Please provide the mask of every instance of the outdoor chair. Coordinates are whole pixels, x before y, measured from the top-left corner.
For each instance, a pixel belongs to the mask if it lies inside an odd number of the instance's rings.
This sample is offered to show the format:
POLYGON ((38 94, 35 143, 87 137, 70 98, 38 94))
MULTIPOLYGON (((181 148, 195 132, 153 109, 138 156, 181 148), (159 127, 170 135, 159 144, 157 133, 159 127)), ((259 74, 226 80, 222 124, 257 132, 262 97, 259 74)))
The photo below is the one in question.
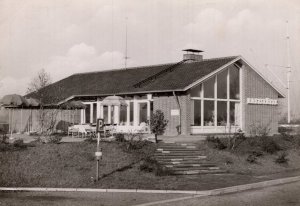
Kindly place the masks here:
POLYGON ((76 135, 79 135, 79 129, 74 127, 75 126, 72 126, 68 127, 68 136, 71 134, 73 138, 74 134, 76 135))

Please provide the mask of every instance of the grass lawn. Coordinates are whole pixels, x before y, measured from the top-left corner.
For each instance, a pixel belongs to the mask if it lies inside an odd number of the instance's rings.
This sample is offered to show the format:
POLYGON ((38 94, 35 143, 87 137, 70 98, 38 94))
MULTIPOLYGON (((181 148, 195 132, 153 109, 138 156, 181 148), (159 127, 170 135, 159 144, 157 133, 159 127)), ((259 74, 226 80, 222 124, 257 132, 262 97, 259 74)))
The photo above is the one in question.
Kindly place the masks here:
POLYGON ((102 177, 99 182, 94 182, 96 162, 94 156, 96 145, 95 143, 85 142, 53 144, 47 144, 35 143, 30 147, 14 151, 4 151, 0 152, 0 186, 17 187, 80 187, 103 188, 160 189, 195 190, 204 190, 249 183, 289 176, 300 175, 300 152, 299 147, 289 140, 283 140, 280 138, 276 140, 282 149, 288 153, 288 163, 282 164, 278 164, 274 162, 280 151, 273 154, 262 152, 255 163, 250 163, 246 161, 247 157, 255 150, 259 150, 256 144, 251 143, 251 139, 245 141, 238 146, 234 151, 224 150, 219 150, 211 146, 209 142, 204 141, 198 142, 198 147, 213 162, 217 163, 217 165, 228 170, 228 174, 212 175, 214 174, 200 175, 172 176, 157 176, 152 172, 147 172, 139 170, 140 160, 143 158, 154 153, 156 145, 152 143, 147 144, 141 149, 126 151, 123 143, 112 142, 110 143, 100 143, 103 150, 103 158, 100 162, 100 172, 102 177))

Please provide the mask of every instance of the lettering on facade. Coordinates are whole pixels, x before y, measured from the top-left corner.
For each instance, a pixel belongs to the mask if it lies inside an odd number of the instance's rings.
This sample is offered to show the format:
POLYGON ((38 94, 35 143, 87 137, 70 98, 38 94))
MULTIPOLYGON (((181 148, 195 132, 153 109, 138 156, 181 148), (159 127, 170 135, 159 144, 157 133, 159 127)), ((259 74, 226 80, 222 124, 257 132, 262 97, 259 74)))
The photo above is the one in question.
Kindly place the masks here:
POLYGON ((252 104, 267 105, 278 105, 278 100, 274 99, 267 98, 263 99, 259 98, 247 98, 247 104, 252 104))

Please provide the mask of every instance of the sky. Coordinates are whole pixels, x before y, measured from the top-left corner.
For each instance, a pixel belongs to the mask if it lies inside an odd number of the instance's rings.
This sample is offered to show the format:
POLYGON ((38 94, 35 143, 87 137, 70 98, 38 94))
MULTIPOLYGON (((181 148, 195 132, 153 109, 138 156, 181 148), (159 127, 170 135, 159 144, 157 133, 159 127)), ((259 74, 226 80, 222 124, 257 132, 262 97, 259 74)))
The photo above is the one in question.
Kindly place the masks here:
POLYGON ((300 71, 300 1, 294 0, 129 0, 0 0, 0 96, 13 93, 25 94, 28 84, 41 69, 45 69, 51 76, 54 82, 75 73, 82 72, 97 71, 124 67, 126 31, 126 21, 128 30, 127 45, 128 67, 175 62, 182 60, 182 49, 190 48, 203 50, 204 58, 211 58, 238 55, 242 55, 245 59, 284 92, 286 92, 286 68, 289 59, 292 69, 291 82, 292 114, 300 117, 300 71), (286 36, 287 30, 290 37, 290 58, 287 58, 287 43, 286 36))

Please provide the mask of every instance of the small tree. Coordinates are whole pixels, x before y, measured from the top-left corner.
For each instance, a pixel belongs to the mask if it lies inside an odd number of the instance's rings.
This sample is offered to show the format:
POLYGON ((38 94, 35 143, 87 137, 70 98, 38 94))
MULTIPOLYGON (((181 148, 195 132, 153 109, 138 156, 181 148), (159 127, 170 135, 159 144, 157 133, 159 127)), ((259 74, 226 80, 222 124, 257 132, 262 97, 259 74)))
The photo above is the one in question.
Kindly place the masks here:
POLYGON ((38 72, 38 73, 31 81, 28 86, 27 90, 27 94, 37 92, 43 88, 51 84, 51 77, 49 73, 48 73, 43 69, 38 72))
POLYGON ((151 132, 155 135, 155 140, 156 144, 158 142, 157 137, 158 135, 162 135, 164 132, 169 121, 164 119, 164 115, 162 111, 160 110, 156 110, 156 112, 151 116, 150 125, 151 132))

